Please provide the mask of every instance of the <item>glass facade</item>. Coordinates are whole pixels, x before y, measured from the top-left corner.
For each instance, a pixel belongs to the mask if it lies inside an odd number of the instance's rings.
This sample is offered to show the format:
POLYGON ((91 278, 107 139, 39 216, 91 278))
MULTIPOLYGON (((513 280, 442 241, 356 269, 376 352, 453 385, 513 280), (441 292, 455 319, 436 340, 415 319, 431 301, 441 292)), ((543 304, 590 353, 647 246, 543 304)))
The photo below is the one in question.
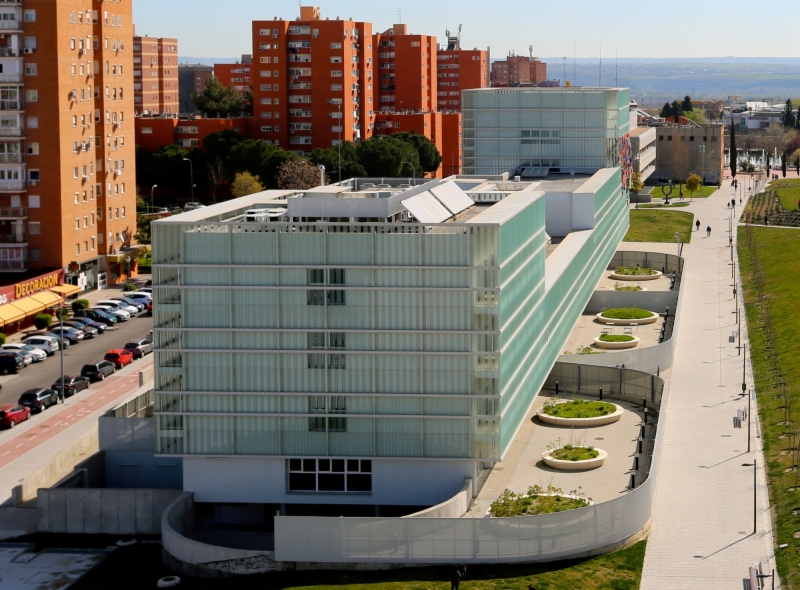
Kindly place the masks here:
POLYGON ((618 164, 618 140, 630 131, 629 110, 630 94, 628 89, 556 88, 491 88, 485 89, 465 90, 463 94, 463 170, 466 175, 497 175, 507 172, 514 173, 524 167, 544 167, 556 172, 592 173, 618 164))
MULTIPOLYGON (((165 455, 457 459, 491 463, 502 457, 629 224, 617 169, 595 196, 595 229, 582 249, 548 291, 545 280, 545 198, 543 193, 516 194, 486 211, 504 210, 503 220, 437 224, 397 223, 232 223, 214 218, 202 222, 158 221, 153 224, 158 452, 165 455)), ((328 463, 315 464, 317 486, 350 481, 349 470, 327 471, 328 463)))

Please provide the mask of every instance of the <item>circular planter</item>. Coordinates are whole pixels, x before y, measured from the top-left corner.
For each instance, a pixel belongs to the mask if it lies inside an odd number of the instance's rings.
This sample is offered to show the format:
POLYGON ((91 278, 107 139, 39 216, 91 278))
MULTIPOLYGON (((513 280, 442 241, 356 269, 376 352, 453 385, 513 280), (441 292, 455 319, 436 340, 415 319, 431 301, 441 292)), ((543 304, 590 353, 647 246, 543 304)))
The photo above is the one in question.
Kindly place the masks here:
POLYGON ((641 292, 648 291, 648 289, 644 288, 639 289, 641 290, 635 291, 629 291, 619 290, 613 287, 609 290, 611 290, 615 292, 641 292))
MULTIPOLYGON (((583 498, 575 495, 567 494, 558 494, 560 497, 586 501, 587 505, 586 507, 594 505, 594 503, 591 499, 587 498, 583 498)), ((485 514, 485 518, 497 518, 490 514, 492 508, 488 508, 485 514)), ((541 515, 519 515, 522 516, 543 516, 541 515)), ((549 496, 553 494, 541 494, 541 496, 549 496)), ((502 517, 505 518, 515 518, 513 517, 502 517)), ((527 495, 524 496, 527 497, 527 495)))
POLYGON ((537 411, 537 416, 542 422, 554 425, 568 427, 593 427, 606 425, 619 421, 625 409, 615 403, 616 410, 613 413, 602 416, 587 418, 566 418, 548 415, 543 412, 543 408, 537 411))
POLYGON ((599 337, 593 339, 596 346, 602 349, 609 350, 618 350, 631 349, 637 347, 640 341, 640 337, 633 337, 633 340, 624 342, 611 342, 601 341, 599 337))
POLYGON ((581 471, 595 469, 602 466, 608 455, 603 449, 595 448, 599 454, 596 458, 579 461, 570 461, 555 459, 550 456, 551 452, 549 450, 542 453, 542 458, 545 464, 553 468, 565 471, 581 471))
POLYGON ((660 271, 655 271, 655 274, 647 275, 619 275, 613 272, 611 273, 610 278, 617 280, 626 281, 644 281, 655 280, 661 278, 662 274, 660 271))
POLYGON ((623 326, 627 326, 633 323, 640 325, 652 324, 657 322, 660 316, 658 313, 652 313, 651 317, 640 319, 621 319, 604 317, 601 313, 596 314, 596 318, 599 323, 606 324, 613 324, 623 326))

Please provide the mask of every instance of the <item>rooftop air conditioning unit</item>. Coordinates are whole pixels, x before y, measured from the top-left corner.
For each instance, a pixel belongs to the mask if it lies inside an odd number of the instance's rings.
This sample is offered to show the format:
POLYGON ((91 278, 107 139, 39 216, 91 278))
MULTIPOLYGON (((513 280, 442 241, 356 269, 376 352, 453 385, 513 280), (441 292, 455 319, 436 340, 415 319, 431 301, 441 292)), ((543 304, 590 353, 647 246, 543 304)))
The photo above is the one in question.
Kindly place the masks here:
POLYGON ((37 180, 28 180, 28 186, 36 186, 38 182, 37 180))

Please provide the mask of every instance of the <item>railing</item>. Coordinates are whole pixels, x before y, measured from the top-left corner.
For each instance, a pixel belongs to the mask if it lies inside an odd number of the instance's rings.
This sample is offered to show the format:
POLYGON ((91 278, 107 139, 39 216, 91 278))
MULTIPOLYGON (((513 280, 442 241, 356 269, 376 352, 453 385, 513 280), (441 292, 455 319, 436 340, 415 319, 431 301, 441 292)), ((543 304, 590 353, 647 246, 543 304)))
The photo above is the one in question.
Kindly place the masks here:
POLYGON ((13 82, 20 83, 23 81, 23 74, 19 73, 6 73, 4 74, 0 74, 0 83, 9 83, 13 82))
POLYGON ((22 25, 19 21, 15 20, 0 20, 0 30, 22 30, 22 25))
POLYGON ((24 156, 19 153, 0 153, 0 163, 21 163, 25 161, 24 156))
POLYGON ((24 133, 24 129, 19 127, 0 127, 0 136, 14 136, 21 137, 24 133))
POLYGON ((27 233, 22 233, 20 234, 4 234, 0 235, 0 244, 16 244, 27 243, 27 233))
POLYGON ((22 52, 20 48, 2 47, 0 49, 0 57, 21 57, 22 52))
POLYGON ((0 103, 0 111, 9 111, 24 110, 24 101, 20 100, 2 100, 0 103))
POLYGON ((0 270, 5 271, 24 271, 28 269, 28 265, 27 260, 0 260, 0 270))
POLYGON ((27 209, 19 207, 0 207, 0 218, 22 218, 27 217, 27 209))
POLYGON ((25 180, 4 180, 0 182, 0 190, 24 190, 26 186, 25 180))

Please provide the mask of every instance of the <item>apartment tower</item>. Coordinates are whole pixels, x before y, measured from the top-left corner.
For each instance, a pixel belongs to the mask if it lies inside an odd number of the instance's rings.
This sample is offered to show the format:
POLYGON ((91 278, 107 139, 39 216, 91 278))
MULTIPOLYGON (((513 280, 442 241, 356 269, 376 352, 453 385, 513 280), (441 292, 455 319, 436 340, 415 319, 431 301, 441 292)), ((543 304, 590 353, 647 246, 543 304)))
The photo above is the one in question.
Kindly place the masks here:
POLYGON ((299 20, 253 21, 253 103, 257 137, 287 149, 304 152, 316 147, 325 148, 337 145, 340 140, 364 139, 371 136, 373 124, 372 28, 370 23, 358 22, 348 19, 323 20, 317 7, 302 7, 299 20))
POLYGON ((411 111, 431 112, 437 110, 436 83, 437 60, 436 55, 436 40, 434 36, 409 34, 406 24, 395 24, 392 28, 373 36, 373 44, 378 52, 378 62, 375 68, 379 83, 379 108, 374 109, 382 112, 411 111))
POLYGON ((490 85, 490 50, 466 50, 460 48, 460 33, 455 37, 447 30, 448 43, 445 47, 439 47, 437 51, 437 100, 439 111, 461 112, 461 92, 468 89, 485 88, 490 85))
POLYGON ((510 55, 505 60, 494 62, 491 66, 491 85, 499 87, 508 86, 529 85, 536 86, 547 80, 547 64, 534 57, 510 55))
POLYGON ((16 217, 2 219, 1 270, 54 269, 63 267, 68 281, 90 288, 96 285, 98 272, 108 264, 109 277, 122 275, 125 256, 107 257, 129 243, 136 231, 133 72, 133 33, 131 1, 99 2, 88 0, 29 0, 0 3, 0 17, 4 26, 4 36, 0 41, 0 63, 2 67, 2 111, 0 122, 0 206, 16 217))
POLYGON ((137 115, 177 114, 179 109, 178 46, 177 38, 137 37, 133 39, 134 87, 134 100, 137 115))

